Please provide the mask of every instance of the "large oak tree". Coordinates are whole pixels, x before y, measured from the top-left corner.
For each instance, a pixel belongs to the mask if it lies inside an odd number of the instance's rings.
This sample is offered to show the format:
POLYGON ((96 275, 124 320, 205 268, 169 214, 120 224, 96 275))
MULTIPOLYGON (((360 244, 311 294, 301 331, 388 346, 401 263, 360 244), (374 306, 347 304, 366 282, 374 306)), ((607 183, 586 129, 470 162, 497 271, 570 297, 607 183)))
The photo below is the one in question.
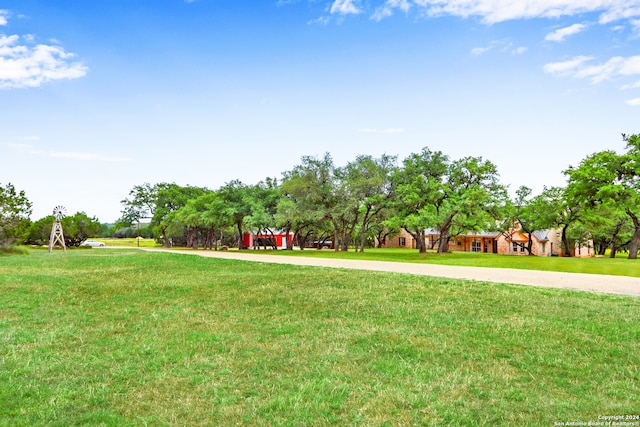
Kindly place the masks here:
POLYGON ((455 227, 458 231, 487 229, 495 217, 496 209, 503 203, 506 196, 506 189, 499 183, 497 168, 493 163, 480 157, 467 157, 452 161, 440 151, 432 151, 425 147, 421 152, 412 154, 403 161, 402 167, 397 169, 392 178, 394 189, 394 205, 396 209, 395 222, 412 235, 420 252, 426 252, 425 229, 434 228, 439 235, 438 246, 438 253, 447 252, 451 230, 455 227))
POLYGON ((590 208, 594 208, 613 203, 626 213, 632 222, 634 231, 629 244, 629 259, 637 259, 640 236, 640 135, 623 135, 623 139, 626 143, 626 153, 619 154, 612 150, 608 150, 595 153, 587 157, 576 167, 570 167, 564 172, 569 178, 568 188, 580 203, 590 208))

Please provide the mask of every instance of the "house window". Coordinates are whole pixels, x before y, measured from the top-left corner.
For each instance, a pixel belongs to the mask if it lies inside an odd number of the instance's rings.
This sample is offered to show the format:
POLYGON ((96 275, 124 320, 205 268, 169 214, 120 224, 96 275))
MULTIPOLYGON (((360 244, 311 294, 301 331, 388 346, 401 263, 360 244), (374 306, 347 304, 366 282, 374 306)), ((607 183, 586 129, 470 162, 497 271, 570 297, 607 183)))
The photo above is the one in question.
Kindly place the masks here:
POLYGON ((472 252, 481 252, 482 250, 482 245, 480 240, 479 239, 475 239, 473 240, 472 241, 471 248, 472 252))
POLYGON ((406 245, 406 238, 404 237, 399 237, 399 246, 401 247, 405 247, 406 245))

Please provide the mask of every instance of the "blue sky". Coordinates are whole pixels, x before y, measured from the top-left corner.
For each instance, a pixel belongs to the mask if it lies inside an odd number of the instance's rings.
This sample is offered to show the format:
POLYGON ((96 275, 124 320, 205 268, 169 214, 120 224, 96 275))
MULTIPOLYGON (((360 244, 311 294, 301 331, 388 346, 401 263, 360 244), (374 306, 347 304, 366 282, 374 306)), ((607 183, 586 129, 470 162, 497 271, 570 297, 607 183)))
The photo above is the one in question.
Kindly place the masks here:
POLYGON ((640 133, 640 0, 537 0, 511 2, 500 0, 170 0, 94 0, 87 2, 39 0, 4 0, 0 10, 0 184, 12 183, 32 200, 34 221, 48 214, 61 203, 72 213, 82 211, 107 223, 119 218, 122 200, 135 184, 166 182, 216 188, 235 178, 251 184, 293 168, 303 155, 331 153, 336 164, 343 165, 361 154, 396 154, 400 160, 426 146, 457 158, 470 155, 486 157, 497 165, 503 182, 513 190, 524 184, 539 192, 543 186, 564 185, 562 171, 595 151, 624 148, 620 133, 640 133))

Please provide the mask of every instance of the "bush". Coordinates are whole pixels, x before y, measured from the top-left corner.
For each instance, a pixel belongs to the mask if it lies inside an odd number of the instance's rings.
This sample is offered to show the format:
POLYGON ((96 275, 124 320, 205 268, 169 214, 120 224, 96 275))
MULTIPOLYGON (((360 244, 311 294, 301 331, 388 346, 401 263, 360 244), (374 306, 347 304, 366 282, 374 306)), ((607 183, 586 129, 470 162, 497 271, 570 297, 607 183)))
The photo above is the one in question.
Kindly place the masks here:
POLYGON ((30 222, 29 217, 31 213, 31 203, 26 197, 24 191, 17 191, 11 183, 3 187, 0 185, 0 246, 8 247, 17 241, 20 242, 25 236, 29 227, 30 222))
POLYGON ((28 249, 22 246, 0 246, 0 255, 28 255, 29 253, 28 249))
MULTIPOLYGON (((64 217, 61 222, 66 246, 71 247, 79 246, 85 240, 90 237, 95 237, 101 234, 102 226, 96 218, 89 218, 84 212, 79 212, 72 216, 64 217)), ((55 220, 54 216, 48 216, 33 223, 30 227, 26 243, 33 245, 47 245, 50 239, 52 227, 55 220)))

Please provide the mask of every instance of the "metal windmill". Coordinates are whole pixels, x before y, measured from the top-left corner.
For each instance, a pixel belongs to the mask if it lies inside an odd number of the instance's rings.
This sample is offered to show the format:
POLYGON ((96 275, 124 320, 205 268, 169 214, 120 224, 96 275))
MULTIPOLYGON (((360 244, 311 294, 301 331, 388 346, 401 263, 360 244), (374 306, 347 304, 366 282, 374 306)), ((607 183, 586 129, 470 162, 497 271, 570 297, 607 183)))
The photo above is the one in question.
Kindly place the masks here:
POLYGON ((54 208, 53 213, 55 219, 52 228, 48 250, 51 252, 54 246, 59 243, 62 247, 64 251, 66 251, 66 247, 64 239, 63 230, 61 222, 62 218, 66 215, 67 209, 63 206, 59 205, 54 208))

